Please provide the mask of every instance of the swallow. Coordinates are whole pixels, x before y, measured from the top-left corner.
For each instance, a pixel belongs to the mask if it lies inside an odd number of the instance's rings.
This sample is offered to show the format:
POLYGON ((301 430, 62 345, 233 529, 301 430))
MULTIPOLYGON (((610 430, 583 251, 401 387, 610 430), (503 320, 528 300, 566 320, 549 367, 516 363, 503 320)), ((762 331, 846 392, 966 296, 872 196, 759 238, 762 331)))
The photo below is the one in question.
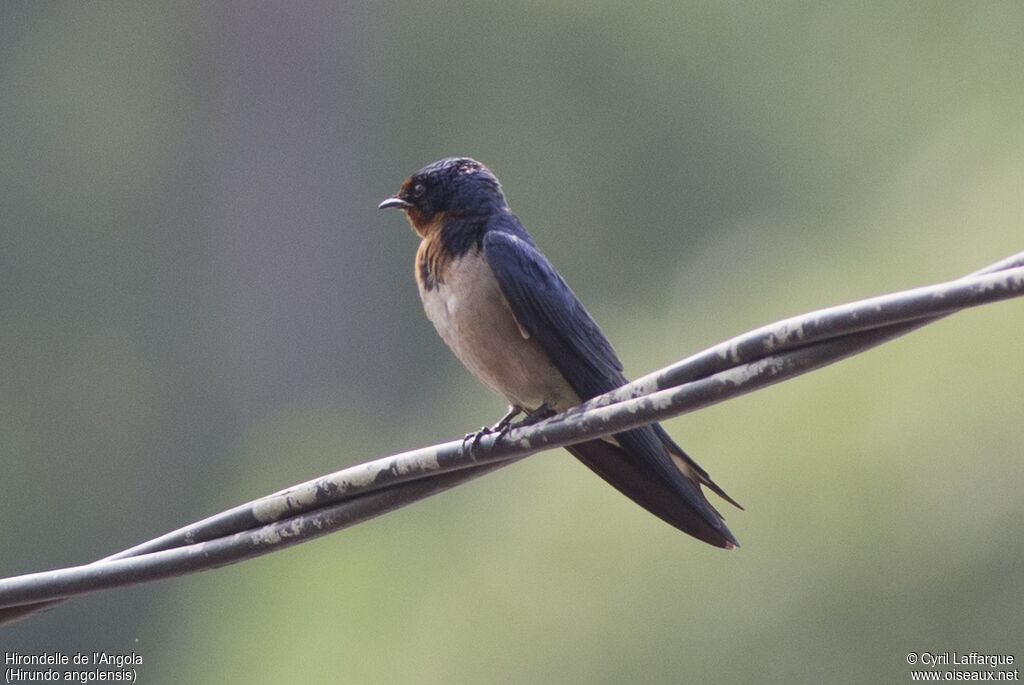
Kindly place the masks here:
MULTIPOLYGON (((496 426, 503 427, 520 412, 530 421, 562 411, 627 383, 622 364, 610 342, 510 209, 498 179, 486 166, 469 157, 441 159, 406 178, 397 194, 382 201, 378 208, 400 208, 421 240, 415 258, 415 277, 426 315, 449 348, 478 380, 508 401, 509 411, 496 426)), ((701 489, 703 485, 733 505, 740 507, 679 447, 658 423, 570 446, 566 449, 619 491, 656 516, 693 537, 720 548, 731 549, 739 545, 701 489)))

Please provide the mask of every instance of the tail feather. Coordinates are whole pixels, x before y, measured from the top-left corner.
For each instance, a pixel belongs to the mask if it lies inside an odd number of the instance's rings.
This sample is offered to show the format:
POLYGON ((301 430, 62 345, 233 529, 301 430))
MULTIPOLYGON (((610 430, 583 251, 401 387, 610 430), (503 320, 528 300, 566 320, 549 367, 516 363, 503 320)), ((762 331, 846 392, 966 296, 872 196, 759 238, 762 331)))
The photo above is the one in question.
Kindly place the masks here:
POLYGON ((741 510, 745 509, 726 493, 722 488, 712 481, 707 472, 681 449, 668 434, 660 424, 655 424, 651 426, 679 468, 684 472, 691 471, 694 478, 724 500, 741 510))
POLYGON ((694 537, 714 546, 727 549, 738 547, 738 542, 725 525, 721 516, 708 502, 699 485, 703 483, 728 501, 736 503, 708 478, 706 473, 669 439, 671 446, 663 444, 662 433, 647 427, 615 435, 614 442, 606 440, 594 440, 566 447, 569 451, 588 467, 635 502, 671 525, 694 537), (692 465, 697 481, 675 465, 669 456, 669 451, 679 451, 687 465, 692 465))

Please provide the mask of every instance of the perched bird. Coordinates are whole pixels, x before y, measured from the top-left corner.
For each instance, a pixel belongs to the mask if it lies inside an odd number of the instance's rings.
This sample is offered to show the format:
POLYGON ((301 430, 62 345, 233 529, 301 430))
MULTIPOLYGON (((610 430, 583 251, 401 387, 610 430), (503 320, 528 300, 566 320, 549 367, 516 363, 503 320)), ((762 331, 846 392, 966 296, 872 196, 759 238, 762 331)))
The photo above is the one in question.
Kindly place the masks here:
MULTIPOLYGON (((378 207, 403 209, 415 233, 422 239, 416 254, 415 275, 425 312, 455 356, 485 385, 509 401, 509 412, 499 426, 521 412, 532 418, 564 410, 627 383, 621 364, 609 341, 547 258, 540 252, 516 216, 510 210, 498 180, 484 165, 470 158, 446 158, 425 167, 406 179, 397 194, 382 201, 378 207)), ((738 507, 669 436, 659 423, 567 447, 573 455, 633 501, 677 528, 712 545, 730 549, 738 543, 704 495, 702 484, 738 507)))

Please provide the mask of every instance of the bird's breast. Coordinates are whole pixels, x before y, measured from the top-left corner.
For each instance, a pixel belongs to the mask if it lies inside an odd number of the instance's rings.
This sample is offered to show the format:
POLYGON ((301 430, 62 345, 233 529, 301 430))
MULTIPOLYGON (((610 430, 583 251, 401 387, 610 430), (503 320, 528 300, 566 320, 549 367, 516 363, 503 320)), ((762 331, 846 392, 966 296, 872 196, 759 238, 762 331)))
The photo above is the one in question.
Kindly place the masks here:
MULTIPOLYGON (((579 398, 554 366, 542 348, 517 322, 504 295, 480 249, 474 248, 462 255, 447 261, 444 274, 436 274, 436 278, 418 278, 419 290, 426 314, 442 338, 460 360, 478 379, 495 392, 504 396, 513 405, 529 411, 547 403, 549 407, 560 411, 579 403, 579 398)), ((421 245, 421 261, 425 251, 421 245)))

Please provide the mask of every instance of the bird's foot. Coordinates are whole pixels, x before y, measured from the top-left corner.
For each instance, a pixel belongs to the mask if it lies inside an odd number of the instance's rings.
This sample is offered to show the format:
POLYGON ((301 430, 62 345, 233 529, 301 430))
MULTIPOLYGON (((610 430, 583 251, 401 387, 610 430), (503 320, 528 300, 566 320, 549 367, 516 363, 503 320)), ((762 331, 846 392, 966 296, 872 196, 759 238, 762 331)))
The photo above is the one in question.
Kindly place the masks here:
POLYGON ((484 426, 474 433, 467 433, 463 439, 463 450, 472 455, 479 446, 480 440, 486 435, 497 434, 495 439, 501 439, 514 427, 518 428, 532 425, 557 413, 546 402, 534 410, 527 412, 522 420, 513 424, 512 419, 524 411, 522 408, 510 406, 508 411, 498 422, 491 426, 484 426))
POLYGON ((483 426, 478 430, 474 432, 465 434, 462 441, 462 450, 473 456, 479 446, 480 442, 483 437, 497 432, 501 438, 511 427, 507 425, 496 430, 495 427, 483 426))
POLYGON ((469 442, 468 449, 469 453, 473 454, 474 450, 479 446, 479 442, 484 436, 497 433, 497 439, 504 437, 512 427, 512 419, 523 411, 520 407, 510 406, 507 412, 498 422, 491 426, 483 426, 476 432, 466 434, 463 439, 463 451, 467 449, 466 443, 469 442))

